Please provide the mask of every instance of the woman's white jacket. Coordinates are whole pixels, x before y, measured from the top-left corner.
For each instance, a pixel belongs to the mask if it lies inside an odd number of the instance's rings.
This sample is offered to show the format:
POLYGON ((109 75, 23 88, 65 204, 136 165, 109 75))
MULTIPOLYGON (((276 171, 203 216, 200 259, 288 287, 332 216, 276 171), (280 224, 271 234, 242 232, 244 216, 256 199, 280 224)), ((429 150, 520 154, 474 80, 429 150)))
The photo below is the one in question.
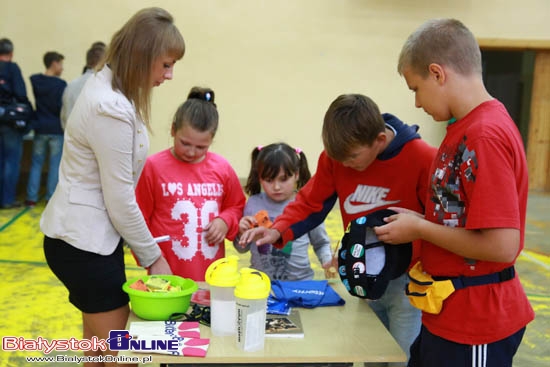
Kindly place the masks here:
POLYGON ((103 255, 111 254, 122 237, 135 253, 141 266, 148 267, 160 256, 160 250, 148 229, 135 199, 135 186, 143 168, 147 155, 149 143, 146 126, 136 113, 135 108, 125 96, 111 87, 112 72, 106 65, 102 70, 89 78, 77 100, 67 122, 62 157, 59 170, 59 181, 54 194, 48 203, 43 213, 40 224, 42 232, 49 237, 61 239, 79 249, 103 255))

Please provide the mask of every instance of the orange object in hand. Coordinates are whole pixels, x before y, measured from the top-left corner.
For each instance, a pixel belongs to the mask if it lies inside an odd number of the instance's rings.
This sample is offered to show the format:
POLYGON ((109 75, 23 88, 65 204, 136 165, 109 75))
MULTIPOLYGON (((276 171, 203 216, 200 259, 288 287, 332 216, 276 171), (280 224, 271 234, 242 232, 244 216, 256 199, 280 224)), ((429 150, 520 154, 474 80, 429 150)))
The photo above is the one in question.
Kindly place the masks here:
POLYGON ((270 228, 272 224, 273 224, 269 218, 268 213, 266 210, 260 210, 254 215, 256 222, 256 227, 261 226, 261 227, 270 228))

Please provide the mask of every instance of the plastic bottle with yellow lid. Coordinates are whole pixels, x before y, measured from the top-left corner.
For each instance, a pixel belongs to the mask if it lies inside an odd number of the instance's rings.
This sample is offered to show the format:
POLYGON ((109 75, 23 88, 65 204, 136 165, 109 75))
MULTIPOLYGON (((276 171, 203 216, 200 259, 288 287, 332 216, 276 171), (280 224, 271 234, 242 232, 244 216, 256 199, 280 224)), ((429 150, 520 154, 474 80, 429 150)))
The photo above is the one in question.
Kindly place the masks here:
POLYGON ((239 258, 235 254, 227 257, 216 260, 207 268, 205 275, 205 280, 210 286, 211 312, 211 330, 214 335, 219 336, 234 335, 236 331, 236 304, 234 292, 235 286, 239 280, 238 262, 239 258))
POLYGON ((265 326, 267 303, 267 299, 271 289, 271 282, 267 274, 257 270, 249 268, 242 268, 240 271, 240 278, 235 288, 236 307, 237 315, 237 346, 244 351, 256 351, 264 348, 265 326))

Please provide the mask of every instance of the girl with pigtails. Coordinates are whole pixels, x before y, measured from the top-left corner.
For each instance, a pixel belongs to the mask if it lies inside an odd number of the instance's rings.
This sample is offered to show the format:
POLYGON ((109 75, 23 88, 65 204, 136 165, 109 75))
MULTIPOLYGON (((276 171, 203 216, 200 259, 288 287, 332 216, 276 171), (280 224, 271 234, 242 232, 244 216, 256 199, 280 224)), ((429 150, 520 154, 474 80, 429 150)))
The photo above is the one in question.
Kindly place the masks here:
POLYGON ((216 260, 225 257, 224 239, 233 240, 238 233, 239 225, 246 199, 235 171, 225 158, 209 150, 218 127, 218 111, 214 101, 215 95, 213 89, 193 87, 190 92, 186 101, 178 108, 171 125, 172 147, 148 157, 136 189, 137 200, 151 233, 156 237, 169 235, 170 239, 158 244, 174 274, 198 281, 204 281, 204 275, 208 266, 216 260))
MULTIPOLYGON (((294 200, 296 192, 307 183, 311 176, 305 154, 300 149, 291 147, 284 143, 274 143, 264 147, 260 146, 253 149, 251 156, 251 168, 244 191, 250 196, 244 208, 244 215, 239 224, 239 234, 255 226, 268 226, 278 216, 282 213, 287 204, 294 200)), ((248 243, 241 247, 237 238, 233 243, 239 253, 251 252, 251 267, 264 272, 273 280, 305 280, 312 279, 314 275, 309 259, 308 249, 311 242, 317 257, 325 270, 329 269, 331 265, 331 252, 330 241, 323 223, 309 232, 298 238, 287 243, 284 248, 278 249, 270 245, 256 246, 255 242, 248 243)))

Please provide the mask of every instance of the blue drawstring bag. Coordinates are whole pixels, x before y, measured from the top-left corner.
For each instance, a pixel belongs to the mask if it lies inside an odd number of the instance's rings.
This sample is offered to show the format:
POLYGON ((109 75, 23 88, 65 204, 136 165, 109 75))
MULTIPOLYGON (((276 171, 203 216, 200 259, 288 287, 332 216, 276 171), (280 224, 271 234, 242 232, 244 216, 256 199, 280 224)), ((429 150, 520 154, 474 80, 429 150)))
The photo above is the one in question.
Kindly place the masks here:
POLYGON ((273 309, 278 309, 280 313, 284 312, 280 304, 286 304, 286 308, 295 307, 311 308, 323 306, 339 306, 345 304, 345 300, 338 295, 329 284, 327 280, 314 280, 288 281, 274 280, 271 285, 272 290, 267 303, 271 304, 273 309))

